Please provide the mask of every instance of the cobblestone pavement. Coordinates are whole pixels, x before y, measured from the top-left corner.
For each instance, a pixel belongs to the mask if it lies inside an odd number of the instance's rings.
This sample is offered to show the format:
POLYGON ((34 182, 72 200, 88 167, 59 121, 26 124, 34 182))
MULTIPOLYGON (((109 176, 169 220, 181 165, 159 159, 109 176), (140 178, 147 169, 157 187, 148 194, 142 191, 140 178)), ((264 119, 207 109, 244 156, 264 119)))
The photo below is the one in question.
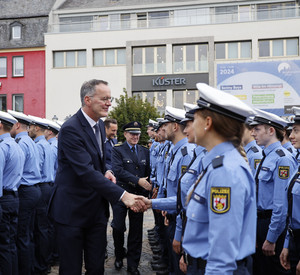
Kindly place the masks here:
MULTIPOLYGON (((148 210, 148 211, 144 213, 144 221, 143 240, 142 253, 139 268, 141 275, 155 275, 155 272, 151 268, 150 262, 152 259, 152 252, 148 242, 147 234, 147 230, 153 228, 154 224, 154 220, 152 210, 148 210)), ((115 261, 114 252, 114 248, 112 234, 112 229, 110 225, 111 217, 108 224, 107 233, 108 243, 107 247, 108 253, 108 258, 105 263, 105 275, 126 275, 128 274, 126 270, 127 266, 126 259, 123 260, 124 264, 123 268, 119 271, 116 271, 114 267, 114 259, 115 261)), ((50 275, 58 275, 58 266, 53 266, 50 275)), ((127 227, 128 229, 128 222, 127 227)), ((127 239, 127 237, 124 238, 127 239)), ((84 270, 83 273, 84 275, 84 270)))

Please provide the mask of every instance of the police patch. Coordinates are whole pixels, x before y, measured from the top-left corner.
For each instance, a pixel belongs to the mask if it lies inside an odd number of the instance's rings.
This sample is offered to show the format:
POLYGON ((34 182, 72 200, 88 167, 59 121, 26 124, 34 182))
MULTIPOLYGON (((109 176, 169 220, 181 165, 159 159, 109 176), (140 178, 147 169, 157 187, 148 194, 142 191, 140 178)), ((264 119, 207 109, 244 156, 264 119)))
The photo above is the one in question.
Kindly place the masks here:
POLYGON ((279 166, 278 172, 280 180, 281 179, 287 179, 289 178, 289 174, 290 168, 289 166, 279 166))
POLYGON ((254 159, 254 168, 255 170, 261 161, 261 159, 254 159))
POLYGON ((222 214, 228 212, 230 208, 231 190, 231 188, 229 187, 212 187, 211 190, 211 200, 210 207, 212 211, 218 214, 222 214))
POLYGON ((187 168, 187 166, 186 165, 182 165, 181 168, 181 174, 185 173, 187 168))

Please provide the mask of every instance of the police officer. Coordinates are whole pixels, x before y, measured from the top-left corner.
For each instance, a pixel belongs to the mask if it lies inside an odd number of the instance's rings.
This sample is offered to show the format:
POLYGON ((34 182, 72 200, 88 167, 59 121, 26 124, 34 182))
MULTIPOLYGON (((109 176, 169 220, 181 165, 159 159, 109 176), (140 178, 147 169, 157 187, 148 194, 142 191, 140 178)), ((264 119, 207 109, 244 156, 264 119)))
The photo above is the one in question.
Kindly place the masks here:
POLYGON ((18 260, 18 266, 19 274, 31 274, 33 268, 34 242, 33 237, 35 212, 38 202, 41 197, 41 192, 38 184, 41 180, 39 165, 38 158, 39 160, 38 150, 35 143, 28 135, 27 128, 31 120, 28 116, 22 113, 8 110, 8 113, 15 117, 18 121, 14 124, 10 133, 11 135, 19 145, 23 152, 25 157, 24 169, 18 190, 19 200, 19 210, 18 223, 17 238, 18 260))
MULTIPOLYGON (((139 140, 141 131, 141 123, 134 121, 123 126, 124 134, 126 141, 120 145, 115 145, 112 151, 112 168, 117 180, 117 184, 127 191, 131 193, 147 196, 152 188, 151 184, 147 180, 150 175, 149 149, 137 144, 139 140)), ((135 213, 127 208, 120 200, 118 203, 113 205, 113 219, 112 223, 114 244, 115 248, 115 267, 118 271, 122 268, 125 249, 124 248, 124 233, 126 230, 125 222, 127 211, 129 215, 129 229, 127 245, 127 271, 135 275, 140 274, 138 268, 141 254, 142 246, 143 218, 143 213, 135 213)))
MULTIPOLYGON (((300 213, 299 209, 300 201, 300 166, 298 166, 297 172, 293 175, 292 179, 289 184, 287 193, 288 205, 288 228, 284 244, 284 247, 280 255, 280 260, 283 267, 288 270, 291 269, 291 274, 299 274, 300 270, 300 213)), ((289 137, 290 137, 292 144, 296 149, 300 149, 300 108, 296 107, 292 107, 295 114, 294 123, 292 127, 292 131, 289 137)))
POLYGON ((253 264, 254 274, 260 275, 267 274, 287 274, 280 264, 279 258, 283 245, 285 234, 287 207, 286 199, 287 197, 287 191, 286 187, 289 182, 291 174, 293 175, 297 167, 297 163, 293 156, 285 149, 280 145, 283 138, 286 121, 271 113, 257 110, 258 114, 256 114, 251 125, 254 126, 252 134, 259 146, 264 146, 263 157, 258 167, 257 167, 255 176, 257 196, 257 246, 253 264))
MULTIPOLYGON (((202 83, 197 83, 200 96, 198 107, 195 111, 193 126, 195 133, 195 140, 197 144, 206 148, 207 153, 202 160, 202 171, 195 184, 188 192, 187 220, 183 242, 183 247, 188 265, 188 274, 232 274, 236 269, 237 274, 249 274, 246 270, 246 258, 255 251, 256 208, 255 203, 255 185, 249 166, 239 151, 243 132, 243 123, 248 115, 253 114, 253 110, 232 95, 220 91, 202 83)), ((187 271, 183 256, 180 262, 182 270, 187 271)))
POLYGON ((242 144, 246 153, 251 170, 254 177, 256 170, 256 168, 260 162, 262 158, 262 151, 261 147, 257 145, 255 140, 253 136, 251 135, 253 126, 249 125, 252 121, 253 120, 249 117, 245 123, 245 126, 242 140, 242 144))
POLYGON ((29 136, 33 139, 37 146, 39 154, 39 165, 41 176, 41 180, 38 184, 41 190, 41 198, 38 203, 36 212, 36 216, 35 231, 34 230, 36 244, 35 249, 35 258, 34 265, 35 273, 40 274, 44 274, 48 269, 48 262, 50 253, 49 232, 49 221, 47 215, 47 210, 52 190, 52 186, 54 179, 54 160, 52 156, 52 150, 50 145, 47 141, 44 135, 45 131, 48 127, 47 122, 41 118, 33 116, 29 116, 31 121, 28 132, 29 136))
POLYGON ((0 273, 6 275, 18 274, 18 265, 16 241, 19 204, 18 193, 18 189, 22 176, 25 158, 21 148, 10 135, 11 127, 18 121, 8 113, 0 111, 0 186, 3 187, 3 195, 0 199, 0 203, 2 210, 2 218, 0 222, 0 273))

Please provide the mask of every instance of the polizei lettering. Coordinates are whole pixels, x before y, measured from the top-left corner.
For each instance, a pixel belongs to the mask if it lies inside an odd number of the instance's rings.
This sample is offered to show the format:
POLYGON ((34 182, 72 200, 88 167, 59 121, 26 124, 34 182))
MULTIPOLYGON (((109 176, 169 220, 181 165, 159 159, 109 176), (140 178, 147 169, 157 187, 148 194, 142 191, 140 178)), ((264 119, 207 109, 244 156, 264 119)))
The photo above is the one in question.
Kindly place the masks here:
POLYGON ((153 86, 167 86, 174 85, 176 86, 181 85, 185 85, 186 83, 186 79, 184 78, 171 78, 159 77, 155 79, 152 79, 152 82, 153 86))

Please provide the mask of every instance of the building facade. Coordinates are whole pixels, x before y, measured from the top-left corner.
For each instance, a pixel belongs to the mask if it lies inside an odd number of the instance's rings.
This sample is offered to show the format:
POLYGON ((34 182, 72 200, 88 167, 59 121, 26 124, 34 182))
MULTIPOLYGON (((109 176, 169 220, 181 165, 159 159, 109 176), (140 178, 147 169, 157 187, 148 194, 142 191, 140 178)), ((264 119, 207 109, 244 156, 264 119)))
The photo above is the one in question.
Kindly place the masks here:
POLYGON ((45 100, 45 57, 44 34, 47 30, 48 24, 48 16, 54 2, 54 0, 41 1, 39 0, 24 0, 20 1, 15 0, 11 1, 1 1, 0 4, 0 110, 5 110, 10 109, 41 117, 45 117, 45 111, 46 107, 45 100))
POLYGON ((62 120, 76 112, 80 106, 79 91, 81 84, 86 80, 96 78, 108 81, 112 91, 112 96, 117 98, 126 90, 131 95, 138 95, 152 102, 162 113, 166 105, 182 108, 184 102, 195 103, 198 97, 196 83, 203 82, 227 91, 235 95, 254 107, 271 110, 280 115, 288 112, 291 105, 300 105, 300 73, 299 40, 300 14, 298 1, 273 0, 257 1, 234 0, 228 1, 214 0, 183 1, 151 0, 107 0, 101 1, 57 0, 50 14, 48 31, 45 35, 46 53, 46 114, 49 119, 55 115, 62 120))

